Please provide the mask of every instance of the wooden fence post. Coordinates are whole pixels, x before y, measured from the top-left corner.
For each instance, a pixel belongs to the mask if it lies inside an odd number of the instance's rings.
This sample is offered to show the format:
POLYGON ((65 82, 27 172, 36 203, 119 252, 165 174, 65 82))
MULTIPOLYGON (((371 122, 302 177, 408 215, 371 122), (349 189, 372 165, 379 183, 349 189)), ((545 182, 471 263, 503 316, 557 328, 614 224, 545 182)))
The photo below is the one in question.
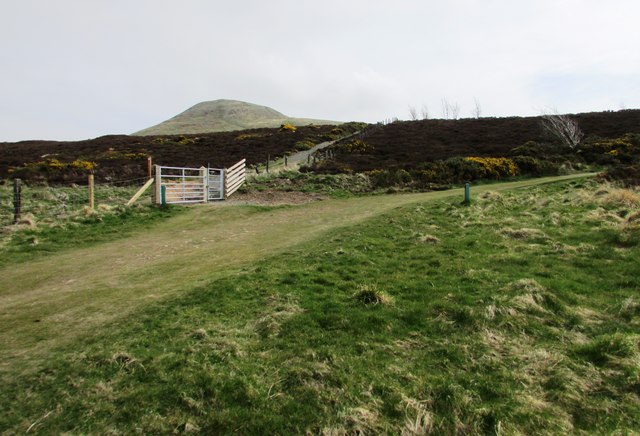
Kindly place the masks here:
POLYGON ((151 179, 152 177, 152 157, 149 156, 147 160, 147 167, 148 179, 151 179))
POLYGON ((95 194, 94 183, 94 174, 90 173, 88 177, 89 197, 89 206, 92 211, 94 208, 94 198, 95 194))
POLYGON ((288 158, 286 155, 284 158, 284 164, 285 168, 288 167, 288 158))
POLYGON ((20 220, 21 216, 21 179, 14 179, 14 186, 13 190, 14 198, 13 196, 14 212, 14 225, 20 220))
POLYGON ((269 166, 270 158, 270 154, 268 154, 266 166, 266 172, 269 173, 269 166))

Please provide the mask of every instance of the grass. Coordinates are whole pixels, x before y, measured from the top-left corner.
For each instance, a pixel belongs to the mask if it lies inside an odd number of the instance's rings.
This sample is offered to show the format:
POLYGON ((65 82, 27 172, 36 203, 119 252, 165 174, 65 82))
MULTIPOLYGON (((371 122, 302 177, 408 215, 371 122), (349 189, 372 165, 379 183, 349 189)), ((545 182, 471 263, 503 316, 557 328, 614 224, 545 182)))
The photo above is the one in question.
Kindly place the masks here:
MULTIPOLYGON (((405 433, 631 433, 640 431, 640 412, 638 266, 639 246, 633 237, 621 242, 619 233, 640 231, 632 218, 637 211, 622 201, 610 201, 614 187, 579 180, 527 188, 519 191, 474 193, 472 206, 461 206, 459 196, 414 196, 403 204, 397 196, 337 201, 344 216, 347 206, 369 208, 385 200, 395 204, 361 220, 275 250, 273 256, 238 265, 237 273, 217 276, 145 305, 123 318, 55 347, 33 372, 14 367, 4 374, 0 402, 0 429, 7 432, 142 433, 196 432, 209 433, 405 433)), ((251 209, 252 219, 304 211, 327 218, 326 204, 282 209, 251 209)))

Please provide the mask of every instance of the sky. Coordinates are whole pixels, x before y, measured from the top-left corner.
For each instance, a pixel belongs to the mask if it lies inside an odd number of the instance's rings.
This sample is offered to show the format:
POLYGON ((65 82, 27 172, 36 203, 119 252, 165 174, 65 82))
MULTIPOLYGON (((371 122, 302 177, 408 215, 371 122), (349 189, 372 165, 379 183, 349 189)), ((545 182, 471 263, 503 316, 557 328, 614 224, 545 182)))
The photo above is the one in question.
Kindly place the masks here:
POLYGON ((640 108, 640 3, 636 0, 385 0, 226 0, 0 0, 0 142, 32 139, 79 140, 110 134, 129 134, 165 120, 204 100, 233 99, 269 106, 289 116, 335 120, 376 122, 391 118, 410 119, 410 107, 427 110, 429 118, 443 118, 443 102, 459 106, 461 118, 475 115, 477 102, 481 116, 525 116, 551 112, 569 113, 640 108))

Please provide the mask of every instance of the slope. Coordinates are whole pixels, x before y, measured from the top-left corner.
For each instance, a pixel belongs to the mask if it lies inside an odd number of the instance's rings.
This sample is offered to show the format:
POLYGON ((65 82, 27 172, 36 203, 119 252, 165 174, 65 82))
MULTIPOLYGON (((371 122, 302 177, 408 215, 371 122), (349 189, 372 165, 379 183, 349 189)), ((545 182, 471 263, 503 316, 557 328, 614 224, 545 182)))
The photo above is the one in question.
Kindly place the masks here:
MULTIPOLYGON (((512 156, 529 153, 533 156, 542 158, 546 155, 567 153, 562 147, 556 147, 554 140, 541 127, 541 117, 508 117, 450 120, 433 119, 416 121, 400 121, 385 125, 371 125, 362 137, 368 147, 353 150, 337 147, 335 160, 324 165, 322 169, 326 171, 339 172, 346 168, 350 171, 360 172, 392 168, 429 168, 423 164, 456 157, 476 156, 487 157, 512 156)), ((571 115, 577 122, 587 138, 616 138, 628 133, 640 133, 640 110, 625 110, 616 112, 599 112, 571 115)), ((568 150, 568 155, 561 156, 561 160, 571 160, 577 158, 572 150, 568 150)))

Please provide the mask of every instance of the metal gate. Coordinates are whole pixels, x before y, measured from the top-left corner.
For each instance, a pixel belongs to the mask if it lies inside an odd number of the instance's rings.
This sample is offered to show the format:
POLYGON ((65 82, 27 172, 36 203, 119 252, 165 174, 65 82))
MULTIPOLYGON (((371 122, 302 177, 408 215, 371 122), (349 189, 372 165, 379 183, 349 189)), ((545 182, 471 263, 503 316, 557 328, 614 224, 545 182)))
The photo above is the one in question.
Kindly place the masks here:
POLYGON ((176 167, 156 166, 156 178, 158 182, 157 187, 159 191, 158 202, 166 204, 193 203, 198 203, 206 201, 206 168, 192 168, 176 167))
POLYGON ((207 182, 208 201, 220 200, 224 200, 224 187, 225 173, 224 169, 219 169, 209 168, 207 173, 208 177, 207 182))
POLYGON ((244 159, 227 169, 211 168, 202 167, 198 168, 172 167, 155 165, 156 202, 157 204, 204 203, 210 201, 223 200, 231 195, 245 182, 246 160, 244 159))

